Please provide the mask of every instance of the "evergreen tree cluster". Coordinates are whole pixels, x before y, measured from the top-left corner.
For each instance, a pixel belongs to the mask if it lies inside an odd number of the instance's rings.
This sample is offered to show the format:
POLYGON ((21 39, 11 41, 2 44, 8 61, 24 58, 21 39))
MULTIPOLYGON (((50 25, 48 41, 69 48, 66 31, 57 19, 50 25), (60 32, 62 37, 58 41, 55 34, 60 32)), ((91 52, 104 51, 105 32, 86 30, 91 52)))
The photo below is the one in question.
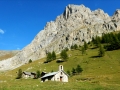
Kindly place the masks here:
POLYGON ((71 49, 77 49, 79 47, 77 46, 79 45, 75 44, 71 46, 71 49))
POLYGON ((120 49, 120 33, 115 33, 117 34, 109 33, 111 34, 106 34, 102 36, 102 43, 106 43, 108 44, 104 47, 108 50, 115 50, 120 49))
POLYGON ((97 36, 94 38, 92 38, 92 41, 98 48, 100 44, 104 44, 105 46, 103 47, 107 50, 115 50, 120 49, 120 32, 118 33, 113 33, 103 34, 101 38, 97 36))
POLYGON ((46 63, 47 62, 51 62, 51 61, 56 59, 56 54, 53 50, 52 54, 51 52, 48 52, 47 57, 46 63))
POLYGON ((99 46, 101 42, 101 38, 98 36, 94 37, 96 38, 93 37, 92 39, 93 45, 94 43, 96 47, 100 47, 99 46))
POLYGON ((78 74, 82 73, 83 70, 80 65, 76 65, 78 66, 76 68, 72 68, 71 73, 68 69, 67 74, 71 76, 72 75, 80 75, 78 74))

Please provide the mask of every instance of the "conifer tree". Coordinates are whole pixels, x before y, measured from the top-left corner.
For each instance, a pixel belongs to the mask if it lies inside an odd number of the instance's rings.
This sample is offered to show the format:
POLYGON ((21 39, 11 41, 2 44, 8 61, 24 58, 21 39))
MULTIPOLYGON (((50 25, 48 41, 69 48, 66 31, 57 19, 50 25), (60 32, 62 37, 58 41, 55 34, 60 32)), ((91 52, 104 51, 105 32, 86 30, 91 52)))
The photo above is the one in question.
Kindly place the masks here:
POLYGON ((101 46, 103 45, 100 45, 99 50, 99 56, 102 57, 105 55, 105 51, 103 47, 101 46))
POLYGON ((76 73, 75 67, 74 69, 73 67, 71 73, 72 71, 72 75, 75 75, 76 73))
POLYGON ((95 44, 98 48, 101 42, 100 37, 96 36, 95 40, 95 44))
POLYGON ((78 47, 76 43, 74 46, 74 49, 77 49, 78 47))
POLYGON ((22 77, 22 69, 19 69, 17 75, 16 79, 21 79, 22 77))
POLYGON ((80 65, 77 65, 76 70, 76 71, 78 74, 82 72, 83 70, 80 65))
POLYGON ((29 63, 32 63, 32 60, 30 58, 29 63))
POLYGON ((52 53, 52 60, 55 60, 56 59, 56 55, 54 51, 52 53))
POLYGON ((88 49, 88 45, 84 40, 84 49, 87 50, 88 49))
POLYGON ((68 56, 66 50, 62 50, 60 54, 62 59, 65 61, 67 60, 68 56))
POLYGON ((72 44, 71 49, 74 49, 74 46, 72 44))
POLYGON ((39 70, 37 70, 36 73, 36 78, 40 78, 41 75, 39 70))
POLYGON ((52 60, 52 55, 49 51, 47 55, 47 62, 51 62, 52 60))
POLYGON ((68 51, 69 51, 68 47, 66 47, 65 50, 68 51))
POLYGON ((85 54, 85 49, 82 45, 81 52, 82 50, 82 55, 85 54))

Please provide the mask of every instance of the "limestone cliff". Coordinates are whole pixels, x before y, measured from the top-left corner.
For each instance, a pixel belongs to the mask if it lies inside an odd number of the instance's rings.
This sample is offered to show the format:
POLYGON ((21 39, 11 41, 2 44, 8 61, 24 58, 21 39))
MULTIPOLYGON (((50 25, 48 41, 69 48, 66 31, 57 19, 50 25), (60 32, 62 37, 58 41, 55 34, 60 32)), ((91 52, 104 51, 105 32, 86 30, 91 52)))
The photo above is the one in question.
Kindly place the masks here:
POLYGON ((63 49, 66 47, 70 48, 70 46, 75 44, 82 45, 84 41, 88 42, 89 41, 94 37, 97 35, 97 36, 101 36, 104 33, 106 33, 120 30, 120 10, 116 10, 113 16, 111 17, 106 13, 104 13, 104 11, 100 9, 93 11, 83 5, 69 5, 65 7, 64 13, 57 17, 55 21, 52 21, 48 22, 44 28, 44 30, 41 30, 36 36, 31 43, 24 48, 23 49, 23 50, 18 53, 13 57, 6 60, 0 61, 0 71, 5 70, 13 69, 22 65, 26 63, 28 63, 29 59, 36 60, 45 57, 47 52, 50 52, 54 50, 57 54, 58 53, 63 49))

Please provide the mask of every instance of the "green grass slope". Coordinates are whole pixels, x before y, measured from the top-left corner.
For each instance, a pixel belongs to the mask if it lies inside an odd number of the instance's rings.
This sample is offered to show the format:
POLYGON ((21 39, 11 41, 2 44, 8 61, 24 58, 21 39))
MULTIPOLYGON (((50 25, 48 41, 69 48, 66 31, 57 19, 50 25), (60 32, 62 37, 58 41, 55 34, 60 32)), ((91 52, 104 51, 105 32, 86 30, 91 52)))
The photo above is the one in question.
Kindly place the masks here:
MULTIPOLYGON (((45 61, 45 58, 36 61, 28 64, 26 64, 14 70, 0 73, 0 90, 120 90, 120 50, 108 51, 107 50, 104 57, 97 57, 98 53, 98 49, 94 49, 90 48, 86 51, 87 54, 82 55, 80 50, 71 50, 67 52, 69 57, 69 58, 66 62, 60 63, 56 63, 56 61, 53 61, 49 63, 45 64, 42 63, 45 61), (18 69, 22 69, 24 71, 31 71, 36 72, 37 70, 49 72, 53 71, 57 71, 60 64, 61 64, 65 67, 64 68, 65 71, 69 70, 71 71, 74 66, 75 69, 78 64, 83 68, 83 72, 79 75, 77 75, 69 77, 69 81, 68 83, 56 82, 50 82, 52 81, 44 82, 44 83, 39 80, 41 79, 24 79, 16 80, 15 77, 16 79, 18 69)), ((61 58, 60 57, 58 54, 57 59, 61 58)))

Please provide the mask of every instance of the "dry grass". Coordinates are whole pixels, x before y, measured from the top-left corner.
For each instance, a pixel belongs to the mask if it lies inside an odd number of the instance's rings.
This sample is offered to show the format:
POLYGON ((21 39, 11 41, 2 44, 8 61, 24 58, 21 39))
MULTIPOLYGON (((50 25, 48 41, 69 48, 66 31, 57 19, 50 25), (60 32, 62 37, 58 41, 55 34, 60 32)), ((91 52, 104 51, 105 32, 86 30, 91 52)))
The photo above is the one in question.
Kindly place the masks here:
POLYGON ((19 50, 14 50, 16 51, 0 51, 0 61, 6 59, 13 57, 18 51, 19 50))

